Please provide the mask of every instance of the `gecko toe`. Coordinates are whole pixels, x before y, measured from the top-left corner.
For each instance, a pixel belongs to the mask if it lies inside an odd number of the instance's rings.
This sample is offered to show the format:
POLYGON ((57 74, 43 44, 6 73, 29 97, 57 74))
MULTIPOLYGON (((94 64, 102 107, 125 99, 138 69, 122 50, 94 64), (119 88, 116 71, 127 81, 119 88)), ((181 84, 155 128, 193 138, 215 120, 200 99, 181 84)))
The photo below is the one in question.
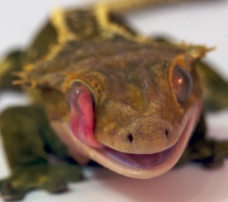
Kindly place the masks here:
POLYGON ((1 195, 4 201, 18 201, 23 199, 26 193, 24 190, 17 190, 13 187, 11 183, 6 181, 7 182, 3 182, 1 188, 1 195))

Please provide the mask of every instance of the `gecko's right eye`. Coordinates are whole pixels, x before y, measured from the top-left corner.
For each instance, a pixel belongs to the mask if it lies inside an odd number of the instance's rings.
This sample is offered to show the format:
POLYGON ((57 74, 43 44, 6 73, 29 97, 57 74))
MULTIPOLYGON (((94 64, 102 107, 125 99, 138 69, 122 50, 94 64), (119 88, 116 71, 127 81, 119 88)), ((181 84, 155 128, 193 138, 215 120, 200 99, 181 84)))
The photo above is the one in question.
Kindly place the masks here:
POLYGON ((79 82, 74 82, 71 86, 68 91, 67 98, 67 102, 70 109, 70 121, 71 129, 73 133, 78 139, 87 144, 93 147, 101 147, 101 144, 95 140, 94 135, 95 120, 94 103, 94 99, 92 94, 89 88, 85 85, 79 82))
POLYGON ((185 102, 189 97, 191 93, 192 89, 192 80, 191 76, 189 72, 183 68, 177 65, 178 66, 175 66, 171 75, 171 80, 174 93, 176 95, 177 99, 180 103, 185 102))
POLYGON ((71 108, 73 104, 73 106, 79 108, 77 107, 83 106, 83 102, 84 104, 86 100, 89 101, 93 102, 93 98, 92 94, 89 89, 88 87, 83 84, 79 82, 74 82, 70 87, 67 93, 67 104, 69 108, 71 108))

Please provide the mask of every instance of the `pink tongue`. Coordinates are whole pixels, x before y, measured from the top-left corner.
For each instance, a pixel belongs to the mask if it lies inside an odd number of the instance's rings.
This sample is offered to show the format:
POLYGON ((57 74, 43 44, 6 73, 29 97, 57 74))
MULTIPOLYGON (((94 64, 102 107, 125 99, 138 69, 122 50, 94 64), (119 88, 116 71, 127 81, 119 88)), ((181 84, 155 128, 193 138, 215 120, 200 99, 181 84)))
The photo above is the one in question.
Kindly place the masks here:
POLYGON ((97 141, 94 137, 94 122, 95 122, 94 118, 93 99, 89 89, 82 84, 78 83, 74 83, 71 87, 69 93, 70 93, 69 100, 70 107, 71 113, 71 128, 75 136, 82 141, 87 144, 93 147, 98 148, 103 147, 102 144, 97 141))

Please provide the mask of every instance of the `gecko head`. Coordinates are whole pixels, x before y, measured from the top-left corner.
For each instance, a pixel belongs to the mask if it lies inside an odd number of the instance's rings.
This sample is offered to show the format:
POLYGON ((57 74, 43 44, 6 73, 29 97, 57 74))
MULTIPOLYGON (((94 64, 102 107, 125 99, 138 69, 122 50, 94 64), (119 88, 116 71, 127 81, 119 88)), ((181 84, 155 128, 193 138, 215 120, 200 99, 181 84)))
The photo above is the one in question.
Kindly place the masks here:
POLYGON ((103 59, 94 63, 93 69, 88 68, 85 73, 83 79, 79 77, 71 82, 67 94, 67 98, 70 111, 70 129, 65 128, 68 132, 68 145, 71 149, 81 153, 96 161, 104 166, 121 174, 132 177, 139 178, 150 178, 161 174, 172 168, 177 162, 184 150, 198 120, 201 107, 201 92, 197 75, 193 67, 195 61, 182 53, 178 54, 156 55, 156 57, 150 57, 151 51, 143 50, 132 56, 131 54, 117 57, 113 59, 103 59))

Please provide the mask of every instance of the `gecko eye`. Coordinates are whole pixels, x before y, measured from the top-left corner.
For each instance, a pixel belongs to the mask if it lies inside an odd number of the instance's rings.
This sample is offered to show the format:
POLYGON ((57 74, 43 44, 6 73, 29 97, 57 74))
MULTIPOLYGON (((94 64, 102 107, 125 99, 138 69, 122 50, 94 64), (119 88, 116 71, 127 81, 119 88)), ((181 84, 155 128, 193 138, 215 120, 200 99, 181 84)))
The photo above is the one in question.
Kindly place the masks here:
POLYGON ((172 85, 175 95, 176 95, 179 102, 183 102, 187 100, 191 93, 192 89, 192 80, 190 74, 186 70, 179 66, 175 66, 172 73, 172 77, 171 79, 172 85))
POLYGON ((88 87, 83 84, 79 82, 74 82, 70 87, 67 93, 67 104, 70 109, 73 106, 77 108, 81 105, 83 106, 84 102, 88 101, 93 103, 94 105, 94 100, 92 94, 88 88, 88 87))
POLYGON ((94 99, 93 95, 90 90, 87 86, 79 82, 74 82, 71 86, 68 91, 67 98, 68 105, 70 109, 70 123, 71 129, 74 135, 81 141, 93 147, 101 147, 102 145, 96 140, 94 136, 95 120, 95 110, 94 99))

